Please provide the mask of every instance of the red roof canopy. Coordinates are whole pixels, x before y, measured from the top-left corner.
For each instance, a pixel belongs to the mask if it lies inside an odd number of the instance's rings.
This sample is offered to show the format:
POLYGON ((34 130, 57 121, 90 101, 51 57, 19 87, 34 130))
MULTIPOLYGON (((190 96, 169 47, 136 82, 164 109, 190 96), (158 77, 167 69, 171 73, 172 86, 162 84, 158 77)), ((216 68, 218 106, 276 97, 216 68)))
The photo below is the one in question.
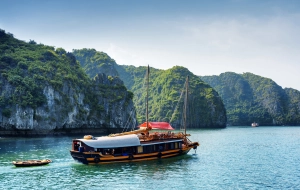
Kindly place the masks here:
MULTIPOLYGON (((148 126, 152 128, 153 129, 169 130, 174 130, 174 128, 172 128, 170 124, 166 122, 148 122, 148 126)), ((147 127, 147 122, 144 122, 144 123, 137 127, 139 127, 139 128, 143 127, 147 127)))

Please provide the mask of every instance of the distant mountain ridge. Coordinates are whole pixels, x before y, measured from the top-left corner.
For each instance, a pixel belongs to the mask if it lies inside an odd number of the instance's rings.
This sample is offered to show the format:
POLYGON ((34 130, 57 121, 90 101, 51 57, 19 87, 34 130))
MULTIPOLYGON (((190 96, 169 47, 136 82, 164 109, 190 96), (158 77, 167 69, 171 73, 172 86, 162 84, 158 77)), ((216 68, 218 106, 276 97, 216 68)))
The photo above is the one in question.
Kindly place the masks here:
POLYGON ((275 83, 273 80, 250 73, 239 74, 232 72, 221 73, 219 76, 201 76, 200 78, 212 86, 221 96, 226 107, 228 120, 228 124, 233 125, 249 125, 253 122, 257 122, 261 125, 300 125, 300 92, 294 89, 288 88, 284 89, 275 83))

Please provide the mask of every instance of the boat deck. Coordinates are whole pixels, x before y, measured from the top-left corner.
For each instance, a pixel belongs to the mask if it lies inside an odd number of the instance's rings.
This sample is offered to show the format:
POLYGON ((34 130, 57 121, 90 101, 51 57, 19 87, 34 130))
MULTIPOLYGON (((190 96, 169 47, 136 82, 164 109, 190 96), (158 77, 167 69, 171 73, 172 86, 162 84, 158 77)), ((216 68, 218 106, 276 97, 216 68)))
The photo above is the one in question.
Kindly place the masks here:
POLYGON ((156 132, 154 133, 146 134, 142 134, 138 135, 139 138, 141 143, 146 142, 152 141, 151 142, 155 141, 162 142, 162 141, 179 140, 184 138, 184 134, 179 132, 180 133, 173 133, 169 132, 165 133, 160 133, 156 132))

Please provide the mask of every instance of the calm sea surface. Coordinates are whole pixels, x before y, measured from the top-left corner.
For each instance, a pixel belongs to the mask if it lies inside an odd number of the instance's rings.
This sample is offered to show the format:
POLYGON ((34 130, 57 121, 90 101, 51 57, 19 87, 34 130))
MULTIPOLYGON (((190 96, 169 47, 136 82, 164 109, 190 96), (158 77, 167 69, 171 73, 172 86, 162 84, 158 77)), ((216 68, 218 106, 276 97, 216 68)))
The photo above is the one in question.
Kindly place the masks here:
POLYGON ((70 155, 71 140, 76 137, 26 138, 0 138, 0 189, 125 189, 174 189, 188 189, 192 190, 199 189, 300 189, 300 127, 230 127, 225 129, 215 130, 188 130, 191 135, 190 139, 201 143, 195 155, 194 149, 187 155, 179 157, 155 161, 121 164, 97 165, 85 165, 75 162, 70 155), (11 162, 18 159, 37 159, 50 158, 53 162, 45 166, 25 168, 16 168, 11 162))

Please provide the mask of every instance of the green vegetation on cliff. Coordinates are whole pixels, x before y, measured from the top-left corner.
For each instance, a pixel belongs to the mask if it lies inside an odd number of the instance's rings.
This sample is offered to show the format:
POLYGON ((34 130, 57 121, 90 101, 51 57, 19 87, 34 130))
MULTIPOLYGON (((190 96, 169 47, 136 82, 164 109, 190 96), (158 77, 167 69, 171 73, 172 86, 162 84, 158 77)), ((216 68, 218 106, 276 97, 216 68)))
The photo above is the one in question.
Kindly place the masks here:
MULTIPOLYGON (((149 115, 149 120, 154 121, 166 121, 171 122, 174 127, 179 126, 182 121, 181 116, 182 112, 181 108, 182 103, 178 102, 181 94, 186 77, 190 76, 190 104, 188 125, 195 128, 206 127, 226 127, 226 112, 222 101, 217 92, 185 68, 177 66, 168 70, 162 70, 151 68, 150 74, 149 115), (177 108, 180 107, 180 112, 177 108)), ((74 55, 92 79, 94 77, 94 73, 109 73, 114 78, 120 77, 124 82, 125 86, 134 93, 133 99, 137 114, 137 119, 139 123, 145 122, 146 108, 145 102, 146 98, 146 87, 145 81, 146 67, 123 66, 119 65, 105 53, 97 51, 93 49, 83 49, 79 50, 73 50, 74 55)))
MULTIPOLYGON (((28 43, 17 39, 12 35, 0 29, 0 116, 2 116, 2 127, 12 126, 18 129, 33 129, 36 127, 41 127, 45 130, 56 128, 73 128, 85 126, 102 127, 100 126, 115 127, 124 127, 123 123, 127 122, 129 115, 129 110, 133 108, 132 101, 133 95, 126 88, 120 79, 105 75, 94 72, 94 79, 90 79, 72 53, 67 52, 61 48, 56 48, 42 44, 38 44, 32 40, 28 43), (119 114, 119 110, 125 110, 124 113, 119 114)), ((108 56, 103 55, 100 59, 105 61, 108 56)), ((135 118, 135 115, 131 114, 135 118)))
POLYGON ((77 84, 78 90, 84 87, 90 83, 89 79, 76 61, 75 57, 71 53, 67 53, 64 49, 60 48, 55 49, 54 47, 48 46, 41 44, 37 44, 32 40, 28 43, 15 39, 12 34, 6 34, 4 30, 0 30, 0 70, 2 82, 7 80, 10 85, 15 87, 14 92, 12 96, 7 96, 5 91, 0 95, 1 108, 11 105, 16 104, 24 107, 29 106, 35 108, 46 103, 46 99, 43 90, 46 84, 50 85, 57 89, 59 89, 63 87, 64 82, 77 84))
MULTIPOLYGON (((177 66, 167 70, 160 70, 152 68, 150 69, 149 110, 149 120, 154 121, 164 121, 171 122, 173 126, 178 127, 182 121, 182 117, 181 117, 183 110, 182 108, 183 102, 178 102, 182 92, 186 77, 189 76, 189 87, 188 126, 193 128, 210 127, 225 127, 226 121, 226 113, 222 101, 216 92, 210 86, 199 79, 199 78, 183 67, 177 66)), ((125 85, 127 84, 129 89, 135 93, 134 102, 136 106, 139 123, 145 121, 145 100, 146 94, 144 80, 146 67, 120 66, 117 69, 122 80, 124 80, 125 85), (126 77, 130 73, 130 78, 126 77)))
POLYGON ((113 76, 118 76, 118 74, 114 68, 113 66, 116 65, 115 61, 106 54, 107 53, 102 52, 98 52, 94 49, 88 49, 84 48, 84 49, 77 50, 73 50, 73 53, 78 61, 79 61, 84 70, 89 76, 91 79, 99 73, 105 73, 106 75, 113 76))
POLYGON ((231 72, 221 73, 219 76, 203 76, 202 79, 216 89, 222 98, 227 110, 228 123, 231 125, 251 125, 252 122, 257 122, 261 125, 300 125, 300 97, 298 91, 290 89, 283 89, 270 79, 266 78, 250 73, 238 74, 231 72))

